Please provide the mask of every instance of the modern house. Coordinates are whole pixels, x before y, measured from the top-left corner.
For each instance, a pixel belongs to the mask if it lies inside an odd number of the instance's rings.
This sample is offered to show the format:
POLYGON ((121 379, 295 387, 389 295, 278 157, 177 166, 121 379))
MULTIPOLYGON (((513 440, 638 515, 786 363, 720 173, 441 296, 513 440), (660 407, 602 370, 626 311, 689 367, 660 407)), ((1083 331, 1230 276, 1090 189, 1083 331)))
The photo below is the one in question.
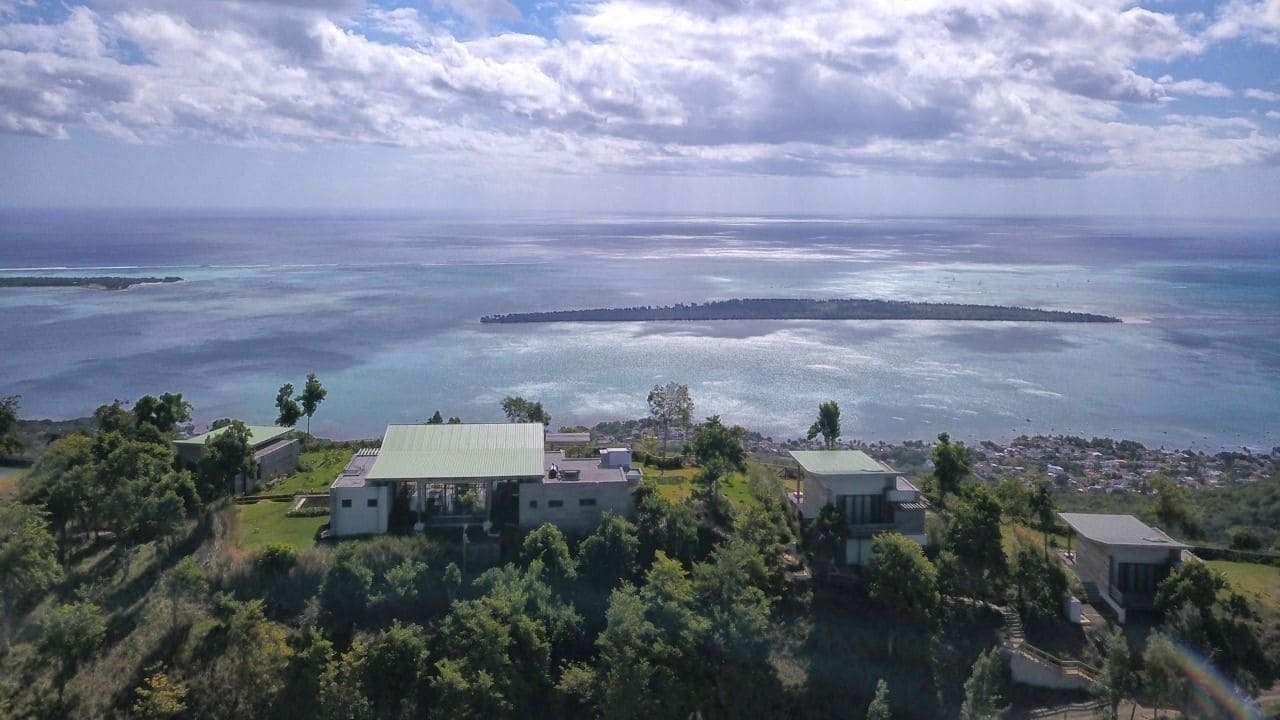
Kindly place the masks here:
POLYGON ((630 451, 624 448, 601 451, 599 458, 569 459, 562 450, 546 452, 543 425, 535 423, 509 423, 503 424, 389 425, 380 448, 360 450, 330 488, 330 534, 338 536, 387 532, 393 504, 403 501, 416 518, 415 526, 472 524, 487 526, 501 519, 527 529, 550 521, 569 531, 587 531, 595 526, 606 509, 630 517, 634 512, 631 490, 640 481, 640 472, 630 468, 630 451))
POLYGON ((833 505, 842 512, 848 527, 844 561, 849 565, 864 565, 870 560, 874 535, 886 532, 899 532, 923 546, 926 541, 924 530, 926 504, 920 498, 919 490, 892 468, 861 451, 852 450, 790 451, 803 471, 803 489, 799 496, 799 511, 804 521, 812 521, 827 503, 833 505))
MULTIPOLYGON (((284 427, 251 425, 247 427, 254 454, 254 471, 248 475, 242 473, 237 479, 235 493, 240 494, 250 492, 267 480, 296 472, 299 466, 300 445, 298 440, 287 436, 292 430, 284 427)), ((224 432, 226 428, 219 428, 197 436, 173 442, 180 467, 194 470, 197 466, 206 441, 224 432)))
POLYGON ((1157 528, 1150 527, 1130 515, 1075 513, 1059 513, 1059 517, 1067 524, 1076 540, 1074 554, 1068 554, 1069 564, 1084 585, 1091 602, 1104 601, 1116 611, 1120 622, 1124 622, 1127 610, 1153 610, 1157 586, 1182 562, 1184 553, 1189 548, 1157 528))

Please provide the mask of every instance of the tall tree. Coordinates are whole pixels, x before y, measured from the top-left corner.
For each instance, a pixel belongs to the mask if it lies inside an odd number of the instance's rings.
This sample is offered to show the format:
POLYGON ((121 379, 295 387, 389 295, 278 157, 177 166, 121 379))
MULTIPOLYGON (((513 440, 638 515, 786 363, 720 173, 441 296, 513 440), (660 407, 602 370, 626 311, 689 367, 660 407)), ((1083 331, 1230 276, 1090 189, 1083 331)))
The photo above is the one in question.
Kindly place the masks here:
POLYGON ((46 615, 41 624, 39 647, 42 654, 58 662, 55 678, 60 698, 67 683, 76 673, 81 663, 96 653, 101 646, 106 634, 106 617, 98 606, 88 602, 77 602, 57 606, 46 615))
POLYGON ((962 443, 953 443, 947 433, 940 433, 932 454, 933 476, 937 484, 940 506, 945 509, 946 495, 958 493, 962 481, 972 473, 967 450, 962 443))
POLYGON ((1149 637, 1146 649, 1143 654, 1143 669, 1142 676, 1145 689, 1155 707, 1155 717, 1159 717, 1160 708, 1180 709, 1183 705, 1188 691, 1188 680, 1183 672, 1181 662, 1181 653, 1167 636, 1159 632, 1154 632, 1149 637))
MULTIPOLYGON (((933 565, 924 555, 920 546, 900 533, 882 533, 874 538, 872 559, 867 568, 870 596, 888 611, 909 622, 933 623, 940 604, 936 571, 933 565)), ((889 648, 892 653, 893 637, 891 629, 889 648)))
POLYGON ((526 565, 539 560, 551 578, 556 581, 571 580, 576 577, 576 570, 563 532, 555 524, 545 523, 526 535, 521 552, 521 561, 526 565))
POLYGON ((360 674, 360 689, 369 700, 373 716, 379 718, 400 718, 406 720, 417 717, 420 686, 426 681, 428 673, 427 656, 427 644, 422 628, 416 625, 402 625, 397 621, 389 628, 372 638, 364 648, 365 655, 360 674))
POLYGON ((612 587, 631 578, 636 570, 636 559, 639 547, 639 540, 635 526, 622 516, 606 511, 597 529, 580 544, 578 559, 579 574, 602 586, 612 587))
POLYGON ((824 445, 827 450, 834 449, 837 441, 841 434, 840 417, 840 410, 838 404, 833 400, 820 403, 817 418, 807 433, 807 439, 812 440, 821 435, 824 441, 824 445))
POLYGON ((18 412, 20 405, 20 396, 15 395, 0 398, 0 461, 17 455, 22 452, 24 445, 17 431, 18 417, 18 412))
POLYGON ((1001 507, 987 486, 975 485, 967 488, 953 508, 944 535, 944 546, 958 561, 959 576, 946 578, 949 589, 974 598, 998 596, 1002 591, 1007 571, 1001 531, 1001 507))
POLYGON ((302 409, 294 395, 294 386, 290 383, 285 383, 279 389, 275 403, 278 410, 278 416, 274 424, 284 427, 295 427, 302 415, 302 409))
POLYGON ((183 399, 181 394, 165 393, 158 397, 147 395, 140 398, 134 405, 133 411, 135 425, 148 425, 165 435, 173 433, 179 425, 190 421, 192 405, 183 399))
POLYGON ((207 502, 219 496, 235 494, 235 482, 241 474, 248 476, 253 473, 254 458, 250 431, 244 423, 238 420, 234 420, 218 434, 206 439, 198 465, 201 497, 207 502))
POLYGON ((875 695, 867 710, 866 720, 891 720, 891 713, 889 703, 889 690, 886 682, 883 678, 878 680, 875 695))
POLYGON ((1037 521, 1043 534, 1045 559, 1048 559, 1048 539, 1054 525, 1054 503, 1049 490, 1049 485, 1047 481, 1041 480, 1035 484, 1028 501, 1030 511, 1037 521))
POLYGON ((998 648, 993 648, 981 654, 974 663, 972 673, 964 685, 965 695, 960 714, 961 720, 999 720, 1004 714, 1007 708, 1003 705, 1003 656, 998 648))
POLYGON ((672 425, 687 427, 691 420, 694 407, 687 385, 671 382, 664 386, 655 385, 647 397, 651 415, 662 430, 662 454, 666 456, 670 429, 672 425))
POLYGON ((426 422, 426 424, 444 424, 444 419, 440 411, 437 409, 434 413, 426 422))
POLYGON ((696 429, 691 442, 694 455, 699 465, 705 465, 717 461, 723 463, 727 468, 741 472, 746 470, 746 451, 742 445, 746 432, 741 426, 725 426, 718 415, 707 417, 705 422, 696 429))
POLYGON ((9 646, 9 631, 11 620, 19 609, 34 601, 62 578, 62 572, 56 557, 56 544, 41 513, 33 507, 18 503, 0 504, 0 650, 7 650, 9 646))
POLYGON ((510 422, 517 423, 540 423, 546 426, 550 426, 551 416, 543 408, 541 403, 530 401, 518 396, 508 396, 503 399, 501 405, 504 413, 510 422))
POLYGON ((1149 481, 1156 492, 1151 511, 1164 528, 1172 529, 1178 527, 1188 535, 1197 535, 1199 530, 1199 516, 1186 488, 1163 475, 1157 474, 1149 481))
POLYGON ((1123 631, 1115 628, 1105 635, 1103 643, 1103 661, 1095 691, 1108 705, 1111 720, 1118 720, 1118 709, 1121 702, 1136 691, 1138 679, 1133 655, 1123 631))
POLYGON ((834 564, 843 560, 848 532, 848 525, 841 509, 831 503, 827 503, 821 508, 815 521, 810 527, 810 546, 816 562, 821 572, 828 572, 834 564))
POLYGON ((207 671, 208 693, 203 699, 216 717, 264 717, 273 715, 272 707, 284 686, 284 677, 292 652, 283 629, 265 617, 262 600, 243 602, 230 601, 230 615, 223 623, 226 636, 226 648, 207 671))
POLYGON ((315 373, 309 373, 304 388, 299 397, 302 411, 307 418, 307 434, 310 435, 310 420, 327 395, 327 390, 322 386, 315 373))
POLYGON ((22 501, 40 506, 47 512, 49 521, 58 538, 58 553, 60 560, 66 551, 68 525, 77 521, 84 525, 91 512, 97 490, 93 464, 93 439, 84 434, 71 434, 55 440, 48 445, 30 473, 20 481, 20 492, 22 501))

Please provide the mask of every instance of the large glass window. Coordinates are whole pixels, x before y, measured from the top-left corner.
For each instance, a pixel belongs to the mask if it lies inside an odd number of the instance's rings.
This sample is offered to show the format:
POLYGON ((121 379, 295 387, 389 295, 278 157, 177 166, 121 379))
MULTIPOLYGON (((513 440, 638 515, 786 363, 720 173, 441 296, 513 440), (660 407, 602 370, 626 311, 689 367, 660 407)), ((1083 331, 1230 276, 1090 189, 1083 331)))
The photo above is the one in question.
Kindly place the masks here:
POLYGON ((878 494, 841 496, 845 516, 848 524, 873 524, 887 522, 883 493, 878 494))
POLYGON ((1165 564, 1127 563, 1119 563, 1116 586, 1120 591, 1147 594, 1155 592, 1159 584, 1169 573, 1169 566, 1165 564))

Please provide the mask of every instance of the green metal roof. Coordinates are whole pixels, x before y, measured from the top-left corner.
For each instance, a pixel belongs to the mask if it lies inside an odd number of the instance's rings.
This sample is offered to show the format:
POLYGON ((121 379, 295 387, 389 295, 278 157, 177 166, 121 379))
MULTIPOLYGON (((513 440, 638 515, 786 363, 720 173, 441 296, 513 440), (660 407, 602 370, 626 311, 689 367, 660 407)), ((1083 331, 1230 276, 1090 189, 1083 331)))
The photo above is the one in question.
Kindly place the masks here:
POLYGON ((846 475, 891 473, 895 471, 861 451, 855 450, 830 450, 828 451, 790 451, 790 455, 797 461, 806 472, 817 475, 846 475))
POLYGON ((520 423, 516 424, 402 425, 389 425, 376 461, 366 477, 370 480, 431 480, 542 477, 544 470, 543 460, 544 428, 540 423, 520 423))
MULTIPOLYGON (((292 431, 293 428, 274 426, 267 426, 247 425, 250 436, 250 441, 253 446, 257 446, 275 439, 292 431)), ((203 445, 208 438, 216 436, 225 431, 226 426, 194 437, 175 441, 176 444, 185 445, 203 445)))
POLYGON ((1178 549, 1188 548, 1157 528, 1152 528, 1131 515, 1115 514, 1064 513, 1058 514, 1074 531, 1083 537, 1103 544, 1178 549))

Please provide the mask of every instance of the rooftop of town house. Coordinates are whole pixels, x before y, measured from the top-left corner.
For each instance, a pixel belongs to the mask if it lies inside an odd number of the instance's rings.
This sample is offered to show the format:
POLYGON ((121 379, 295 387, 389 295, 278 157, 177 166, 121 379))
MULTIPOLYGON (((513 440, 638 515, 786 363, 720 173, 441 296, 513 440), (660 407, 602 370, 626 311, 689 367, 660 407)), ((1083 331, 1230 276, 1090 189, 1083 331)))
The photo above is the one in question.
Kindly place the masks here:
POLYGON ((806 472, 816 475, 841 475, 882 474, 895 473, 893 469, 882 463, 860 450, 830 450, 808 451, 793 450, 788 452, 806 472))
POLYGON ((562 450, 544 452, 544 469, 543 482, 553 483, 560 482, 626 482, 626 468, 619 466, 606 466, 601 457, 591 458, 568 458, 562 450), (556 472, 554 478, 551 471, 554 467, 556 472))
POLYGON ((377 459, 366 475, 369 480, 401 481, 418 480, 455 480, 535 478, 543 476, 544 427, 539 423, 496 423, 490 424, 396 424, 388 425, 377 459))
POLYGON ((1131 515, 1116 514, 1068 513, 1057 513, 1077 534, 1092 541, 1108 545, 1117 545, 1135 547, 1157 547, 1173 549, 1184 549, 1189 548, 1157 528, 1150 527, 1131 515))
MULTIPOLYGON (((294 428, 274 426, 246 425, 251 445, 256 447, 276 439, 292 431, 294 428)), ((217 436, 226 431, 228 425, 193 437, 174 441, 176 445, 201 446, 209 439, 217 436)))

